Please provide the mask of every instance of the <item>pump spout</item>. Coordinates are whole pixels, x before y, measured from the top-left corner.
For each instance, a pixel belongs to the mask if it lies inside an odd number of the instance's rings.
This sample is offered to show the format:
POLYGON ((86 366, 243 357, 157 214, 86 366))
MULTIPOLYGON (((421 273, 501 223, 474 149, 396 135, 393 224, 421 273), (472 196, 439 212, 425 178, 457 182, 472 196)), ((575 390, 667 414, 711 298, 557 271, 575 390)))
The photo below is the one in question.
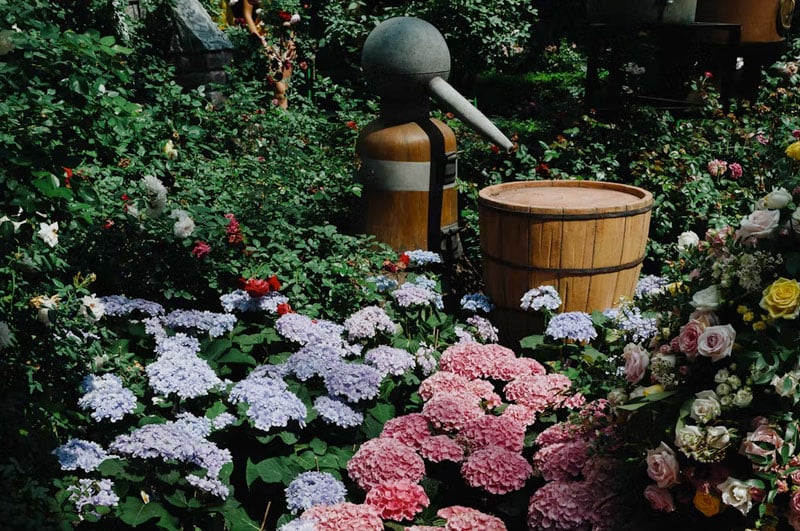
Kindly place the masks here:
POLYGON ((487 140, 508 152, 514 150, 514 144, 482 113, 442 78, 437 76, 432 78, 428 84, 428 90, 437 100, 449 106, 451 111, 470 127, 487 140))

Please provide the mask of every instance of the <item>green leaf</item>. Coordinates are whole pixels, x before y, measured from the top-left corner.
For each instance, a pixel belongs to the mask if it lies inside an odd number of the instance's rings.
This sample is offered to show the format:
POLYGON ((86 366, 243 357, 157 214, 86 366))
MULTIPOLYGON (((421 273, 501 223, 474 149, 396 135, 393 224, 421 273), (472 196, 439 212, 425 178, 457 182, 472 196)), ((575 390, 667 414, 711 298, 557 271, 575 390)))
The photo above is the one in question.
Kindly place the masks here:
POLYGON ((315 454, 319 455, 323 455, 327 450, 327 443, 319 438, 314 438, 309 444, 309 446, 315 454))
POLYGON ((163 526, 167 529, 177 530, 177 521, 160 503, 156 502, 143 503, 141 499, 137 497, 129 496, 119 506, 119 517, 122 522, 135 527, 155 518, 159 518, 159 526, 163 526))
POLYGON ((520 340, 520 344, 521 348, 534 350, 538 347, 544 344, 545 336, 541 335, 532 335, 524 338, 520 340))
POLYGON ((287 431, 283 431, 278 434, 279 438, 287 445, 292 445, 298 441, 298 437, 294 433, 287 431))

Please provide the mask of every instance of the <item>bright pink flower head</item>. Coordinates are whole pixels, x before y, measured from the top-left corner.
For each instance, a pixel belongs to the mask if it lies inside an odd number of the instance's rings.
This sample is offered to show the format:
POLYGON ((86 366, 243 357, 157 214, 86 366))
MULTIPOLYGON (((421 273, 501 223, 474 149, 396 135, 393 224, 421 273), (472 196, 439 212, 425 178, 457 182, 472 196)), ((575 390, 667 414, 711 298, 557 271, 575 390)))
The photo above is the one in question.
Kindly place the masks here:
POLYGON ((435 435, 424 440, 419 450, 421 455, 426 459, 432 462, 451 461, 458 463, 464 460, 464 449, 454 440, 446 435, 435 435))
POLYGON ((337 531, 348 530, 371 531, 383 531, 384 526, 378 511, 370 505, 344 502, 332 505, 316 505, 305 511, 300 517, 305 520, 314 520, 317 531, 337 531))
POLYGON ((440 393, 436 395, 423 406, 422 414, 426 417, 434 428, 449 431, 459 430, 469 421, 485 415, 484 411, 481 407, 477 398, 472 394, 465 392, 453 393, 440 393))
POLYGON ((446 349, 442 354, 440 360, 440 367, 442 371, 447 371, 461 375, 469 379, 474 379, 479 378, 485 375, 489 366, 493 360, 484 356, 482 345, 475 342, 460 342, 446 349))
POLYGON ((729 164, 725 161, 717 159, 714 159, 708 163, 707 169, 709 174, 713 177, 722 176, 726 172, 729 164))
POLYGON ((730 173, 731 178, 735 180, 740 178, 743 174, 743 169, 741 164, 735 162, 730 164, 728 168, 730 173))
POLYGON ((469 386, 469 379, 461 375, 442 370, 433 374, 421 382, 418 392, 421 398, 426 401, 430 399, 437 394, 451 392, 471 392, 469 386))
POLYGON ((503 357, 496 360, 487 376, 496 380, 507 381, 529 375, 542 375, 546 373, 546 370, 542 364, 535 360, 530 358, 503 357))
POLYGON ((234 214, 230 213, 224 215, 224 217, 229 220, 228 224, 226 227, 225 231, 228 238, 228 242, 234 244, 241 243, 243 239, 241 232, 239 223, 234 214))
POLYGON ((536 422, 537 416, 536 411, 522 404, 509 404, 502 413, 502 416, 511 418, 515 421, 526 426, 532 425, 536 422))
POLYGON ((545 375, 531 375, 516 379, 506 384, 504 391, 507 398, 518 403, 528 406, 538 412, 561 405, 567 397, 567 393, 572 384, 569 378, 560 374, 547 374, 545 375))
POLYGON ((422 486, 407 480, 396 481, 383 483, 375 486, 366 495, 365 503, 374 507, 383 519, 395 521, 413 520, 415 516, 431 503, 422 486))
POLYGON ((501 447, 486 447, 472 453, 463 464, 461 468, 462 475, 469 485, 476 488, 482 488, 491 494, 503 494, 521 489, 533 472, 531 465, 520 453, 511 451, 501 447))
POLYGON ((431 436, 426 417, 420 413, 413 413, 394 418, 386 422, 380 435, 381 438, 393 438, 415 449, 419 449, 424 441, 431 436))
POLYGON ((536 439, 536 444, 542 447, 554 444, 567 442, 579 435, 582 430, 578 425, 567 422, 562 422, 553 425, 547 428, 538 435, 536 439))
POLYGON ((590 490, 592 487, 585 482, 563 481, 553 481, 545 484, 534 493, 530 500, 528 508, 528 528, 566 531, 587 530, 591 528, 593 518, 592 509, 594 500, 590 490))
POLYGON ((198 259, 202 259, 209 255, 211 251, 211 248, 209 244, 203 241, 196 241, 191 253, 193 255, 198 259))
POLYGON ((491 446, 498 446, 514 452, 521 452, 523 448, 526 426, 507 416, 484 415, 466 423, 457 436, 457 441, 468 450, 472 451, 491 446))
POLYGON ((577 439, 569 441, 557 443, 540 448, 533 457, 533 464, 546 480, 550 481, 557 480, 567 480, 577 478, 588 458, 590 446, 588 441, 581 439, 577 439))
POLYGON ((423 478, 425 471, 424 461, 413 449, 394 439, 388 438, 379 438, 365 442, 350 460, 347 465, 348 474, 363 490, 368 491, 376 485, 390 481, 407 480, 417 483, 423 478))
POLYGON ((505 524, 498 518, 468 507, 460 506, 453 506, 441 509, 437 512, 437 516, 447 520, 445 531, 507 531, 505 524))

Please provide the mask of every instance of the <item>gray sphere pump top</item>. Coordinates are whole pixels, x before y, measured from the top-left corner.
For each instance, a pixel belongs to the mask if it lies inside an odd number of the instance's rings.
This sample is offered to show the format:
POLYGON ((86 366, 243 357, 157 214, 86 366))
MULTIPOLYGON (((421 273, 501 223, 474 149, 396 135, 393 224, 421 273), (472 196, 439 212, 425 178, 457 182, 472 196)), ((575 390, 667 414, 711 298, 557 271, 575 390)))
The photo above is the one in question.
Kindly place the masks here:
POLYGON ((368 36, 363 47, 361 60, 368 84, 381 98, 384 104, 398 105, 409 108, 416 104, 423 108, 427 105, 427 98, 431 96, 446 106, 466 124, 490 142, 507 151, 513 150, 514 145, 493 123, 450 85, 446 81, 450 72, 450 53, 444 38, 434 26, 424 20, 413 17, 395 17, 382 22, 368 36))

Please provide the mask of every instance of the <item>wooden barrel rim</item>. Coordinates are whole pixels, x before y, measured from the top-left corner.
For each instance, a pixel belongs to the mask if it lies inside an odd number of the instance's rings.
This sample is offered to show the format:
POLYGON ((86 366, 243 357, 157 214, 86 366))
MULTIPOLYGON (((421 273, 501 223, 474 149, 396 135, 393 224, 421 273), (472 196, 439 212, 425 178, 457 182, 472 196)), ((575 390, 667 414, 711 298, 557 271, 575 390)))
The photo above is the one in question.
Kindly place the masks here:
POLYGON ((644 255, 637 259, 626 263, 612 266, 589 268, 569 268, 557 267, 549 268, 511 262, 492 255, 486 252, 482 248, 482 254, 484 258, 504 266, 519 270, 532 271, 563 274, 561 276, 583 276, 612 273, 623 271, 637 267, 643 263, 644 259, 644 255))
POLYGON ((524 181, 504 183, 487 187, 479 191, 479 205, 512 214, 519 214, 535 218, 560 220, 567 219, 595 219, 630 216, 645 213, 651 210, 653 205, 653 196, 649 191, 633 186, 623 184, 600 181, 524 181), (573 188, 616 191, 631 196, 631 202, 619 205, 600 207, 556 207, 541 205, 510 204, 496 198, 505 191, 522 189, 544 188, 573 188))

